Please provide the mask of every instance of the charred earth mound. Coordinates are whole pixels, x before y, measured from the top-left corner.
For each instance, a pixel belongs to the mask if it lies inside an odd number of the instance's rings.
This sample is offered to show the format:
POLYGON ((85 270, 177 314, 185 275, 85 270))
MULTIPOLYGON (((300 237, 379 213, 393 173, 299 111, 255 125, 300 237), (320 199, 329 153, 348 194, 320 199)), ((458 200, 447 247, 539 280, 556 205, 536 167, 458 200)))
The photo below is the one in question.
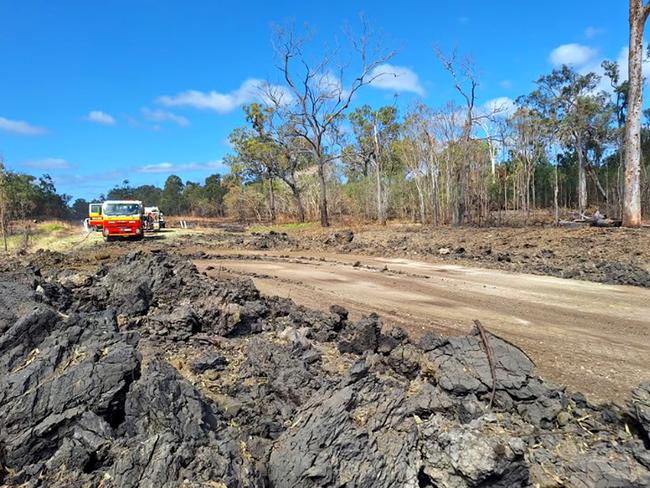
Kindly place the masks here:
POLYGON ((313 312, 285 299, 262 297, 248 280, 215 281, 199 274, 190 262, 172 255, 152 252, 130 254, 89 274, 32 264, 13 266, 0 273, 0 485, 135 487, 386 487, 649 486, 650 476, 650 384, 635 389, 627 406, 592 405, 580 394, 571 394, 536 377, 531 360, 515 346, 489 333, 484 341, 478 331, 462 337, 444 338, 428 335, 415 344, 399 329, 382 327, 379 317, 373 315, 352 323, 342 307, 332 306, 330 313, 313 312))

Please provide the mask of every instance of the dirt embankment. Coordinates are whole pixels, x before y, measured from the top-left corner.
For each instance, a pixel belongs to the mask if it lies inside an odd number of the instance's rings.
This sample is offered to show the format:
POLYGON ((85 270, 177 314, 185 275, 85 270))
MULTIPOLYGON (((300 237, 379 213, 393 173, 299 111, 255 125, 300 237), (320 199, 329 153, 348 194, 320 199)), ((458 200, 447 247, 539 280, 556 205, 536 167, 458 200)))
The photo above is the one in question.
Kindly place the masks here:
POLYGON ((207 278, 183 258, 156 251, 132 253, 92 269, 70 270, 64 256, 52 267, 46 259, 5 266, 0 281, 0 485, 137 487, 197 486, 304 487, 347 486, 367 487, 590 486, 646 486, 650 481, 650 384, 636 388, 627 405, 597 405, 537 378, 531 360, 511 343, 491 334, 445 338, 428 333, 413 341, 399 328, 385 327, 376 315, 353 321, 341 306, 322 313, 295 305, 290 299, 262 297, 249 280, 207 278))
POLYGON ((232 233, 215 234, 204 240, 205 245, 231 249, 240 248, 262 250, 279 249, 359 254, 387 257, 399 257, 490 268, 606 283, 650 287, 650 229, 614 229, 584 228, 570 229, 553 227, 495 228, 430 228, 415 226, 390 226, 327 230, 313 230, 289 233, 275 232, 258 234, 232 233))

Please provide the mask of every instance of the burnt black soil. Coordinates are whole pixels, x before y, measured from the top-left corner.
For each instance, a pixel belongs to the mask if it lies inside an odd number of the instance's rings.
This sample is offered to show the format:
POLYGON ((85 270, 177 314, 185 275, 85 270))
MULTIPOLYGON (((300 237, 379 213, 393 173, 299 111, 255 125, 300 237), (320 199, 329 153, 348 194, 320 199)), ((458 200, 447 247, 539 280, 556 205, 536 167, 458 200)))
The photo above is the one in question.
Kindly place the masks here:
POLYGON ((444 338, 428 334, 415 343, 399 328, 386 328, 375 314, 353 323, 344 309, 333 305, 329 313, 308 310, 286 299, 262 297, 249 280, 214 280, 201 275, 187 259, 161 252, 135 252, 115 260, 109 259, 92 271, 69 269, 63 256, 48 255, 5 266, 0 274, 0 486, 207 487, 386 487, 649 486, 650 477, 650 384, 637 387, 627 405, 595 405, 537 377, 531 360, 519 349, 491 333, 485 343, 477 331, 462 337, 444 338))

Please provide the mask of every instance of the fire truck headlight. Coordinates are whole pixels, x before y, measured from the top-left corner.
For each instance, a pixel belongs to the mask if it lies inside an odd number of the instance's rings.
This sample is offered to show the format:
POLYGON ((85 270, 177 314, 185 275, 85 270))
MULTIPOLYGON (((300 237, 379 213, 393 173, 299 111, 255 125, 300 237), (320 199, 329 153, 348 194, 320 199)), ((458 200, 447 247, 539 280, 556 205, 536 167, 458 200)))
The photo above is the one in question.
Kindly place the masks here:
POLYGON ((141 234, 141 229, 139 228, 137 229, 136 230, 136 234, 139 234, 137 235, 141 234))

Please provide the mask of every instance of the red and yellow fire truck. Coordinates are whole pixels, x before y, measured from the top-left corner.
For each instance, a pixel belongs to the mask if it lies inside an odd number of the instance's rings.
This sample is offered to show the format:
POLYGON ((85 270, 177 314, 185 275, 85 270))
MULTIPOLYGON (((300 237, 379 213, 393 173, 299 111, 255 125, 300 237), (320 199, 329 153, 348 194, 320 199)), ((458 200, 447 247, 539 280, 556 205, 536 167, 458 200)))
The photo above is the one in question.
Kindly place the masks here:
POLYGON ((102 208, 102 203, 89 203, 89 217, 87 220, 88 230, 94 230, 101 231, 103 226, 103 222, 101 210, 102 208))
POLYGON ((139 240, 144 237, 144 228, 143 224, 144 216, 144 208, 141 201, 131 200, 109 200, 102 203, 102 227, 103 237, 106 241, 110 241, 118 237, 130 237, 139 240))

